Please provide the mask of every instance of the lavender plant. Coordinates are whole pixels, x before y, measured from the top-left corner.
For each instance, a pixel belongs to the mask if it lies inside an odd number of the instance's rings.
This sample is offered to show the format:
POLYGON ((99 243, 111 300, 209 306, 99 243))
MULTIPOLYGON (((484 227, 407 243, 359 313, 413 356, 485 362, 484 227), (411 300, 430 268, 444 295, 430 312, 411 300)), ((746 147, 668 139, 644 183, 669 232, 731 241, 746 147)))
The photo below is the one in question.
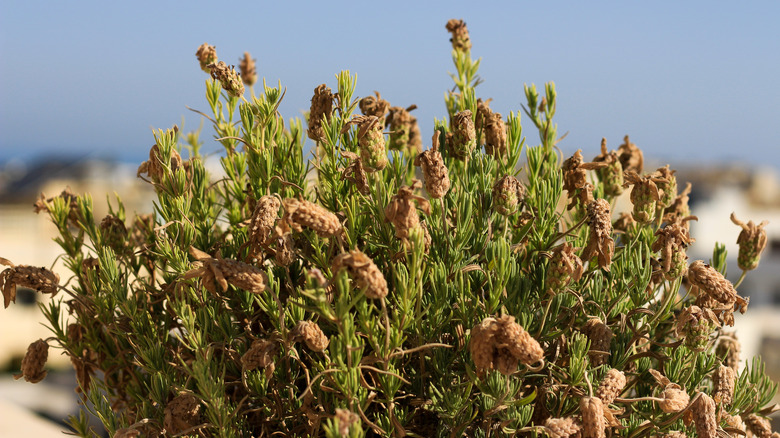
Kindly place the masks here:
MULTIPOLYGON (((66 193, 36 202, 36 211, 46 211, 57 227, 65 263, 73 276, 64 284, 48 269, 8 264, 0 279, 6 307, 13 301, 17 284, 59 296, 42 307, 54 336, 32 343, 19 375, 32 383, 42 380, 49 344, 69 355, 76 371, 84 413, 69 420, 76 436, 93 437, 84 412, 96 414, 111 436, 321 436, 330 437, 396 436, 437 437, 471 436, 588 437, 773 436, 766 419, 776 387, 765 375, 760 358, 739 367, 739 342, 725 329, 748 304, 724 275, 726 251, 718 245, 709 263, 687 260, 690 215, 686 191, 678 194, 674 172, 666 168, 644 174, 642 152, 627 138, 617 151, 608 152, 605 140, 591 163, 578 151, 559 165, 555 85, 527 86, 524 112, 538 132, 540 144, 527 147, 520 113, 497 114, 477 94, 479 60, 471 58, 471 41, 464 22, 451 19, 455 87, 445 98, 447 117, 437 121, 427 150, 408 101, 393 107, 378 94, 360 99, 354 95, 356 77, 346 70, 336 75, 335 92, 325 83, 316 87, 305 131, 301 119, 284 120, 277 110, 285 89, 263 84, 255 95, 256 67, 249 53, 244 53, 239 72, 218 59, 214 48, 206 44, 197 49, 198 64, 212 76, 206 82, 207 117, 225 154, 220 159, 225 176, 217 179, 205 170, 198 132, 184 135, 176 128, 154 131, 155 144, 138 172, 158 193, 153 212, 129 217, 118 198, 105 219, 94 218, 91 196, 66 193), (634 211, 620 215, 613 211, 616 197, 629 188, 634 211), (304 153, 306 136, 314 142, 312 160, 304 153)), ((743 228, 739 266, 754 269, 766 240, 763 225, 733 221, 743 228)))

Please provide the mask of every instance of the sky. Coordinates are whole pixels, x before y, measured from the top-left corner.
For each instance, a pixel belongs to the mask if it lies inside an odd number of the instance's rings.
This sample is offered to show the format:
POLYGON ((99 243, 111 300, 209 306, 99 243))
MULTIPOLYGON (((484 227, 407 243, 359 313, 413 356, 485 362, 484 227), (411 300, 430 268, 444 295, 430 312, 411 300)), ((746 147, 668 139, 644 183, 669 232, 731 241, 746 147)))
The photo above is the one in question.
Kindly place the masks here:
MULTIPOLYGON (((153 144, 152 129, 180 124, 186 131, 198 128, 200 117, 185 107, 207 110, 204 87, 207 76, 199 67, 194 52, 204 41, 216 46, 219 58, 235 65, 245 50, 257 59, 259 75, 275 86, 280 79, 287 92, 279 111, 288 119, 308 110, 313 89, 323 82, 336 89, 335 75, 342 69, 357 74, 356 95, 365 97, 377 90, 396 107, 414 104, 427 148, 435 117, 445 118, 444 94, 453 85, 448 73, 454 71, 445 24, 452 17, 466 21, 473 43, 472 56, 482 58, 477 96, 494 99, 490 107, 504 115, 523 110, 523 84, 555 82, 558 90, 558 132, 569 134, 559 145, 567 156, 580 148, 587 159, 597 155, 602 136, 613 150, 627 133, 649 159, 682 166, 691 163, 742 163, 780 169, 780 2, 666 1, 489 2, 433 1, 360 2, 330 1, 241 2, 103 1, 49 2, 0 0, 0 161, 77 154, 142 162, 153 144)), ((538 136, 529 120, 521 115, 528 145, 538 144, 538 136)), ((221 148, 206 133, 204 152, 217 152, 221 148)))

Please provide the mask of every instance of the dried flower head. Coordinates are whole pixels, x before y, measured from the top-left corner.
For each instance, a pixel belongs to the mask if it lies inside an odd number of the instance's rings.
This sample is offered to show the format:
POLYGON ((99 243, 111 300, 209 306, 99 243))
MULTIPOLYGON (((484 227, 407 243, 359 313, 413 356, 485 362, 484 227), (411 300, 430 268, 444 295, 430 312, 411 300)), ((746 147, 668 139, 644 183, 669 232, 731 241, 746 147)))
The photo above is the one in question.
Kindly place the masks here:
POLYGON ((608 152, 606 145, 607 143, 606 138, 602 138, 601 147, 601 154, 592 159, 594 163, 603 163, 607 165, 596 170, 596 172, 603 186, 605 195, 613 197, 620 195, 623 191, 623 169, 616 151, 608 152))
POLYGON ((179 434, 192 428, 200 424, 201 410, 201 404, 199 399, 195 395, 188 393, 182 393, 168 402, 165 408, 164 425, 166 432, 171 435, 179 434))
POLYGON ((753 413, 744 417, 744 422, 748 431, 756 438, 774 438, 772 433, 770 421, 765 417, 753 413))
POLYGON ((304 341, 309 349, 315 352, 322 352, 329 346, 329 339, 315 322, 309 321, 300 321, 290 333, 290 339, 294 342, 304 341))
POLYGON ((592 200, 593 186, 587 180, 587 170, 594 170, 606 167, 606 163, 602 162, 597 163, 595 162, 585 163, 581 154, 581 150, 577 150, 572 156, 565 160, 561 168, 564 180, 563 189, 567 191, 570 202, 567 208, 572 210, 577 204, 588 205, 592 200))
POLYGON ((439 131, 435 131, 433 136, 431 149, 422 152, 418 154, 414 161, 415 166, 420 166, 424 177, 426 191, 431 198, 436 199, 444 197, 450 188, 451 184, 448 174, 448 170, 445 164, 442 156, 438 149, 439 145, 439 131))
POLYGON ((291 233, 287 233, 282 231, 281 227, 276 227, 276 233, 274 234, 275 250, 274 259, 277 265, 286 267, 291 265, 296 260, 295 243, 291 233))
POLYGON ((715 409, 715 403, 711 397, 704 393, 700 393, 698 398, 693 404, 691 409, 698 437, 705 438, 716 438, 717 430, 717 425, 715 409))
MULTIPOLYGON (((673 222, 678 218, 684 218, 690 216, 689 200, 689 196, 692 189, 691 183, 687 183, 685 189, 679 193, 670 206, 667 207, 664 211, 664 216, 663 220, 667 222, 673 222)), ((688 226, 687 221, 684 225, 688 226)))
MULTIPOLYGON (((477 98, 477 113, 475 119, 475 128, 479 133, 484 133, 485 126, 488 120, 492 116, 492 111, 489 106, 489 103, 493 100, 491 99, 484 100, 481 98, 477 98)), ((485 140, 483 135, 482 141, 484 145, 485 140)))
POLYGON ((50 294, 53 296, 57 294, 59 285, 59 276, 53 272, 43 267, 39 268, 25 265, 15 265, 8 260, 0 257, 0 265, 10 266, 0 273, 0 289, 3 295, 5 309, 16 300, 17 288, 19 286, 35 290, 42 293, 50 294))
POLYGON ((42 211, 51 212, 49 206, 54 200, 55 198, 59 198, 63 200, 64 204, 68 206, 68 217, 67 222, 74 227, 78 227, 80 219, 80 211, 78 203, 78 196, 71 192, 69 188, 67 188, 61 192, 61 194, 55 197, 47 198, 41 192, 39 199, 34 203, 33 207, 36 214, 42 211))
POLYGON ((582 417, 582 426, 583 438, 605 438, 606 423, 603 403, 600 398, 585 396, 580 399, 580 409, 582 417))
POLYGON ((544 424, 544 432, 551 438, 567 438, 578 437, 580 436, 581 428, 579 421, 573 417, 567 417, 565 418, 548 418, 544 424))
POLYGON ((44 369, 48 356, 48 350, 49 346, 46 341, 40 339, 30 344, 24 357, 21 364, 21 373, 14 375, 14 379, 19 379, 23 377, 25 381, 32 383, 37 383, 44 379, 48 372, 44 369))
POLYGON ((544 352, 539 343, 518 324, 512 316, 505 315, 497 319, 490 317, 486 318, 472 329, 469 349, 477 371, 481 376, 487 371, 495 369, 505 375, 510 375, 516 370, 519 362, 528 365, 534 364, 543 358, 544 352))
POLYGON ((244 52, 244 57, 240 59, 239 68, 241 73, 240 75, 243 82, 246 86, 253 86, 257 82, 258 76, 256 68, 256 59, 251 58, 250 52, 244 52))
POLYGON ((450 141, 450 150, 453 156, 462 160, 469 156, 476 146, 476 132, 471 110, 464 110, 454 114, 452 122, 452 129, 450 141))
POLYGON ((419 133, 419 129, 417 119, 409 112, 416 109, 416 105, 412 105, 406 108, 398 107, 390 107, 387 119, 387 124, 390 131, 388 149, 414 152, 416 153, 421 151, 422 143, 419 133))
POLYGON ((351 181, 357 191, 365 196, 369 195, 370 189, 367 172, 362 163, 362 159, 357 154, 347 151, 341 151, 343 156, 351 160, 348 166, 340 170, 342 171, 341 178, 343 180, 351 181))
POLYGON ((626 172, 632 171, 638 174, 641 174, 643 170, 643 155, 641 151, 634 143, 630 142, 628 134, 624 138, 624 143, 620 145, 617 151, 622 168, 626 172))
POLYGON ((260 368, 274 367, 274 360, 279 351, 279 344, 270 340, 262 339, 257 339, 252 342, 250 347, 240 359, 243 369, 248 371, 260 368))
POLYGON ((686 346, 693 351, 702 351, 707 347, 712 333, 719 325, 717 317, 711 309, 701 307, 694 305, 684 309, 677 318, 675 332, 678 337, 684 338, 686 346))
POLYGON ((243 95, 245 90, 243 83, 239 74, 235 70, 234 66, 229 66, 222 61, 215 63, 209 64, 210 71, 212 78, 219 81, 223 89, 233 98, 237 98, 243 95))
POLYGON ((749 300, 738 295, 736 290, 732 284, 719 272, 710 266, 699 260, 694 262, 689 266, 688 273, 688 278, 692 285, 696 288, 695 292, 699 294, 697 301, 698 305, 710 308, 717 313, 722 322, 727 325, 733 325, 733 316, 734 306, 736 305, 740 312, 744 313, 747 308, 749 300))
POLYGON ((581 332, 589 338, 590 342, 589 357, 591 362, 594 366, 598 366, 607 363, 610 352, 611 342, 614 336, 612 329, 598 318, 592 318, 586 322, 584 326, 581 328, 581 332))
POLYGON ((359 250, 356 249, 339 255, 333 260, 333 265, 332 270, 334 274, 342 269, 346 269, 349 276, 355 283, 358 288, 364 291, 367 298, 372 299, 383 299, 388 293, 388 287, 387 282, 380 270, 369 257, 359 250))
POLYGON ((648 175, 641 177, 635 172, 631 171, 627 171, 624 176, 625 180, 624 187, 628 187, 629 185, 633 185, 630 196, 631 201, 633 205, 633 216, 636 221, 641 224, 647 224, 653 221, 656 211, 656 207, 660 197, 659 190, 652 175, 648 175))
POLYGON ((359 101, 359 107, 363 115, 377 117, 384 125, 385 116, 390 108, 390 103, 382 98, 379 92, 375 90, 376 97, 372 96, 366 96, 359 101))
POLYGON ((248 245, 250 249, 250 256, 253 257, 261 251, 264 246, 268 245, 270 237, 277 219, 281 202, 276 196, 268 195, 264 195, 257 201, 248 226, 248 245))
POLYGON ((666 208, 671 206, 674 202, 677 196, 677 183, 674 170, 670 170, 669 165, 659 168, 652 175, 659 192, 658 208, 663 212, 666 208))
POLYGON ((511 175, 505 175, 497 180, 494 185, 492 190, 493 198, 493 206, 496 212, 502 215, 507 216, 513 214, 518 210, 520 203, 524 200, 525 192, 525 188, 519 180, 511 175))
POLYGON ((741 345, 734 332, 730 333, 722 333, 718 340, 716 348, 716 355, 723 358, 723 364, 729 367, 736 372, 738 372, 739 366, 741 345))
POLYGON ((713 382, 713 398, 716 403, 726 405, 730 405, 733 399, 735 382, 737 377, 736 372, 731 368, 722 364, 713 374, 712 380, 713 382))
POLYGON ((767 234, 764 228, 768 223, 766 220, 757 225, 753 221, 749 221, 747 224, 737 219, 733 212, 730 217, 732 222, 742 228, 737 240, 739 245, 738 262, 740 269, 747 271, 755 269, 759 263, 761 254, 767 244, 767 234))
POLYGON ((678 385, 672 382, 655 369, 649 369, 650 374, 654 377, 659 386, 663 387, 662 393, 660 395, 659 405, 663 412, 668 413, 673 413, 680 412, 688 406, 690 398, 686 391, 685 391, 678 385))
POLYGON ((356 115, 343 127, 342 134, 348 130, 350 125, 355 124, 358 126, 357 137, 360 150, 360 156, 365 167, 370 171, 379 171, 385 168, 388 163, 387 152, 385 148, 385 141, 382 124, 378 118, 374 116, 358 116, 356 115))
POLYGON ((163 177, 168 173, 175 174, 179 168, 182 168, 189 174, 190 163, 183 161, 179 153, 172 147, 170 151, 170 158, 166 163, 162 156, 158 145, 154 144, 150 150, 149 159, 140 165, 137 171, 137 176, 141 177, 142 174, 146 173, 153 183, 159 183, 163 181, 163 177))
POLYGON ((596 256, 600 268, 609 271, 614 250, 614 241, 612 237, 612 227, 610 205, 605 199, 597 199, 587 204, 587 222, 590 228, 588 244, 583 250, 581 258, 584 261, 588 261, 596 256))
POLYGON ((209 65, 213 64, 217 62, 217 55, 215 46, 212 46, 204 42, 196 51, 196 56, 198 59, 201 69, 207 73, 211 72, 209 65))
POLYGON ((103 218, 99 226, 103 240, 103 243, 112 248, 115 252, 120 253, 129 245, 128 238, 128 232, 123 221, 116 216, 109 214, 103 218))
POLYGON ((602 400, 605 407, 612 403, 623 390, 626 384, 626 378, 623 372, 613 368, 611 368, 602 380, 596 392, 596 397, 602 400))
POLYGON ((321 237, 328 237, 340 235, 343 230, 342 224, 336 215, 320 205, 304 200, 292 198, 283 199, 284 214, 282 218, 282 222, 291 229, 297 232, 301 232, 304 226, 314 231, 321 237))
MULTIPOLYGON (((498 157, 505 156, 507 153, 507 128, 502 116, 500 113, 492 113, 484 118, 485 153, 498 157)), ((478 117, 480 115, 478 111, 478 117)))
POLYGON ((469 52, 472 46, 471 43, 468 30, 464 21, 456 19, 450 19, 445 26, 448 32, 452 33, 451 42, 454 50, 464 52, 469 52))
POLYGON ((666 279, 671 281, 684 276, 687 271, 687 261, 686 248, 696 240, 690 237, 689 228, 686 224, 689 220, 697 220, 696 216, 691 216, 684 218, 675 218, 675 221, 667 223, 663 228, 659 228, 655 233, 656 239, 651 246, 652 252, 661 251, 661 257, 660 258, 662 270, 665 274, 666 279))
POLYGON ((338 432, 340 436, 345 438, 350 436, 349 431, 353 424, 356 425, 360 425, 361 423, 360 417, 358 415, 351 411, 344 409, 337 408, 336 413, 334 418, 337 420, 338 428, 338 432))
POLYGON ((333 109, 333 104, 335 96, 326 84, 321 84, 314 89, 314 94, 311 100, 310 112, 309 112, 307 136, 314 141, 324 141, 326 137, 324 129, 322 126, 324 122, 331 120, 333 109))
POLYGON ((576 254, 576 249, 569 242, 566 242, 554 248, 549 262, 545 280, 545 284, 548 291, 557 292, 562 291, 571 281, 579 281, 583 273, 583 265, 582 261, 576 254))
POLYGON ((386 219, 392 223, 395 227, 395 236, 404 241, 408 241, 411 230, 420 227, 420 222, 417 207, 421 208, 426 215, 430 215, 430 203, 424 198, 414 194, 415 189, 421 188, 421 182, 415 179, 412 186, 401 186, 396 193, 391 199, 384 211, 386 219))
POLYGON ((183 275, 183 279, 188 279, 198 277, 202 279, 203 287, 213 294, 217 295, 228 290, 228 284, 252 293, 260 293, 264 291, 268 283, 268 278, 265 272, 251 265, 232 259, 223 259, 219 257, 213 257, 206 253, 191 246, 188 253, 197 260, 193 265, 192 269, 183 275))

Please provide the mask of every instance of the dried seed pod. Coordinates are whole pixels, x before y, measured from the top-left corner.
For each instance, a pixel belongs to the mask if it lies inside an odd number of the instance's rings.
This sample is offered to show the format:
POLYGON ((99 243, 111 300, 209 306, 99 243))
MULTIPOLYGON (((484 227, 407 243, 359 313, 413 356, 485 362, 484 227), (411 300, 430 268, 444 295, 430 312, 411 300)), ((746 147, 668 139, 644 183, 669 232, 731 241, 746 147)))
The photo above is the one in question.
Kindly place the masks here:
POLYGON ((462 160, 469 156, 476 146, 476 132, 471 110, 463 110, 453 116, 451 137, 450 142, 450 150, 453 156, 462 160))
POLYGON ((561 168, 563 175, 563 189, 566 190, 570 202, 567 208, 571 209, 578 205, 588 205, 593 199, 593 186, 587 181, 587 170, 597 170, 608 165, 603 162, 596 163, 596 162, 585 163, 581 154, 581 150, 577 150, 573 155, 564 161, 561 168))
POLYGON ((643 155, 640 149, 635 144, 630 142, 628 134, 624 138, 624 143, 620 145, 617 151, 620 162, 623 170, 627 172, 632 171, 638 174, 641 174, 643 170, 643 155))
POLYGON ((328 348, 329 342, 328 338, 319 327, 317 324, 311 321, 300 321, 290 333, 291 340, 295 342, 304 341, 309 349, 315 352, 321 352, 328 348))
POLYGON ((263 246, 267 245, 277 219, 279 210, 281 203, 277 197, 269 195, 265 195, 258 200, 255 206, 248 228, 248 239, 251 255, 253 256, 261 251, 263 246))
POLYGON ((744 417, 744 422, 748 431, 757 438, 774 438, 772 433, 770 420, 754 413, 744 417))
POLYGON ((477 371, 479 375, 494 369, 506 375, 512 374, 516 369, 519 362, 529 365, 533 364, 542 359, 544 352, 540 345, 518 324, 514 321, 514 317, 505 315, 498 319, 490 317, 486 318, 472 329, 469 345, 469 349, 477 371))
POLYGON ((229 284, 252 293, 260 293, 264 291, 268 282, 268 278, 265 272, 251 265, 232 259, 223 259, 219 257, 212 257, 208 254, 191 246, 189 250, 192 257, 197 260, 192 269, 183 275, 183 279, 188 279, 198 277, 202 279, 203 286, 211 293, 217 295, 227 290, 229 284))
POLYGON ((123 221, 117 217, 109 214, 103 218, 100 224, 100 228, 104 243, 110 247, 117 253, 121 253, 128 244, 128 232, 123 221))
POLYGON ((337 420, 338 428, 338 432, 340 436, 345 438, 350 436, 349 431, 353 424, 360 425, 361 423, 360 417, 358 415, 351 411, 344 409, 337 408, 335 417, 333 417, 337 420))
POLYGON ((485 152, 496 157, 504 157, 507 153, 507 130, 506 125, 500 113, 492 113, 487 118, 486 116, 484 126, 485 142, 485 152))
POLYGON ((241 358, 241 362, 243 369, 248 371, 259 368, 274 367, 274 360, 279 351, 278 343, 269 340, 261 339, 257 339, 252 342, 250 347, 241 358))
POLYGON ((414 165, 421 167, 424 178, 426 190, 431 198, 436 199, 444 197, 450 188, 451 184, 448 174, 448 170, 441 154, 438 150, 439 146, 439 131, 435 131, 432 140, 432 148, 418 154, 414 161, 414 165))
POLYGON ((208 65, 212 78, 219 81, 223 89, 232 97, 237 98, 243 95, 245 90, 244 85, 239 75, 235 70, 234 66, 229 67, 222 61, 208 65))
POLYGON ((648 175, 641 177, 636 173, 632 171, 627 171, 624 176, 625 181, 624 186, 634 185, 629 196, 633 205, 633 216, 636 221, 641 224, 647 224, 653 221, 656 211, 657 202, 660 198, 659 190, 652 175, 648 175))
POLYGON ((166 406, 164 412, 164 426, 167 433, 171 435, 178 434, 193 428, 201 423, 200 417, 201 405, 200 400, 195 395, 187 393, 182 393, 170 401, 166 406))
POLYGON ((605 195, 613 197, 620 195, 623 191, 623 169, 616 152, 608 152, 606 145, 606 138, 602 138, 601 147, 601 154, 594 158, 592 162, 607 164, 603 167, 596 170, 597 175, 603 186, 605 195))
POLYGON ((189 176, 190 163, 183 161, 179 153, 172 147, 170 151, 170 159, 165 163, 157 144, 154 144, 150 150, 149 159, 140 165, 137 171, 137 175, 139 178, 142 174, 146 173, 153 183, 158 184, 162 182, 164 177, 169 170, 171 174, 175 174, 179 168, 183 168, 189 176))
POLYGON ((588 261, 596 255, 599 267, 607 271, 610 270, 611 261, 614 250, 614 241, 611 235, 612 229, 610 206, 609 202, 603 199, 596 199, 587 205, 587 221, 590 228, 589 239, 587 246, 583 250, 581 258, 584 261, 588 261))
POLYGON ((582 327, 581 332, 589 338, 590 342, 589 357, 591 362, 594 366, 598 366, 607 363, 610 352, 611 341, 614 335, 611 329, 603 322, 598 318, 592 318, 582 327))
POLYGON ((579 281, 583 272, 583 264, 580 258, 576 255, 574 246, 567 242, 564 243, 554 248, 549 262, 545 280, 545 285, 548 291, 557 292, 562 291, 571 281, 579 281))
POLYGON ((256 60, 252 58, 249 52, 244 52, 244 57, 240 59, 239 68, 241 73, 240 75, 243 82, 246 86, 253 86, 257 81, 258 77, 256 67, 256 60))
POLYGON ((741 345, 736 336, 736 333, 723 333, 720 337, 716 349, 716 355, 723 358, 723 364, 731 368, 736 373, 738 373, 739 367, 741 345))
POLYGON ((28 349, 21 363, 21 373, 14 375, 14 379, 19 379, 23 377, 25 381, 32 383, 38 383, 46 377, 48 372, 44 369, 48 356, 48 350, 49 346, 46 341, 39 339, 29 345, 28 349))
POLYGON ((382 98, 379 92, 375 91, 376 97, 372 96, 363 97, 359 102, 359 107, 363 115, 377 117, 381 122, 384 125, 385 116, 390 108, 390 103, 382 98))
POLYGON ((699 397, 694 403, 691 408, 698 438, 716 438, 717 434, 717 425, 715 409, 715 403, 711 397, 704 393, 700 393, 699 397))
POLYGON ((695 292, 699 294, 697 301, 697 305, 708 307, 715 311, 723 323, 727 325, 733 325, 733 312, 735 304, 742 314, 747 310, 749 300, 738 295, 736 290, 730 281, 724 278, 722 274, 702 261, 695 261, 689 266, 688 273, 688 278, 692 285, 696 288, 695 292))
POLYGON ((293 198, 286 198, 283 203, 285 213, 281 220, 293 230, 300 233, 304 227, 310 228, 314 231, 321 237, 330 237, 338 235, 343 231, 343 227, 337 216, 320 205, 304 200, 300 200, 293 198))
POLYGON ((388 293, 388 287, 387 282, 382 273, 372 260, 360 250, 355 249, 349 252, 338 255, 333 261, 332 270, 334 274, 342 269, 346 269, 349 276, 355 283, 358 288, 364 291, 367 298, 372 299, 383 299, 388 293))
POLYGON ((595 396, 602 400, 603 404, 606 406, 612 403, 615 399, 623 390, 626 384, 626 379, 623 372, 613 368, 611 368, 601 382, 595 396))
POLYGON ((392 223, 395 227, 395 236, 405 242, 408 241, 411 230, 416 229, 420 227, 420 221, 417 209, 418 205, 426 215, 430 215, 430 203, 424 198, 414 194, 414 190, 421 187, 421 182, 415 179, 411 186, 401 186, 396 194, 391 199, 384 211, 386 219, 392 223))
POLYGON ((761 254, 767 244, 767 234, 764 228, 768 223, 766 220, 757 225, 750 221, 746 224, 736 218, 733 212, 730 217, 732 222, 742 228, 737 240, 739 245, 738 264, 743 271, 747 271, 755 269, 759 263, 761 254))
POLYGON ((746 430, 746 425, 742 419, 739 415, 730 415, 722 411, 721 412, 722 418, 729 427, 745 432, 746 430))
POLYGON ((43 193, 41 193, 39 199, 33 204, 34 212, 37 214, 42 211, 51 212, 48 205, 56 198, 61 198, 69 208, 67 224, 77 228, 80 220, 80 209, 78 203, 78 196, 71 192, 69 188, 64 189, 59 196, 52 197, 47 199, 43 193))
POLYGON ((565 438, 580 437, 581 427, 577 419, 573 417, 567 417, 565 418, 549 418, 545 421, 544 428, 545 433, 551 438, 565 438))
POLYGON ((655 234, 656 238, 651 247, 651 251, 661 251, 662 270, 665 274, 666 279, 672 281, 685 275, 687 271, 687 261, 686 248, 696 240, 691 238, 686 223, 690 220, 696 220, 696 216, 690 216, 682 219, 678 218, 673 222, 667 223, 663 228, 659 228, 655 234))
POLYGON ((679 412, 686 408, 690 402, 690 398, 687 392, 680 388, 679 385, 673 384, 668 384, 661 394, 662 401, 659 402, 659 406, 664 413, 674 413, 679 412))
POLYGON ((343 156, 351 160, 349 165, 345 168, 342 171, 341 179, 353 182, 357 191, 365 196, 370 195, 370 188, 367 173, 362 163, 362 159, 357 154, 347 151, 341 151, 343 156))
POLYGON ((358 116, 356 115, 347 123, 341 133, 346 132, 352 124, 358 125, 357 137, 360 150, 360 156, 364 165, 370 172, 379 171, 385 168, 388 163, 387 152, 385 148, 385 140, 383 132, 383 125, 377 117, 373 116, 358 116))
POLYGON ((674 170, 670 170, 669 165, 659 168, 652 175, 659 193, 658 207, 661 213, 673 204, 677 196, 677 183, 674 170))
POLYGON ((196 56, 198 59, 201 68, 204 72, 208 73, 212 72, 208 66, 217 62, 217 55, 215 47, 210 45, 204 42, 196 51, 196 56))
POLYGON ((504 315, 495 322, 499 325, 496 334, 496 340, 500 346, 506 346, 510 353, 522 363, 529 366, 538 362, 544 357, 544 351, 538 342, 516 322, 514 317, 508 315, 504 315))
POLYGON ((324 141, 326 137, 322 124, 331 119, 333 110, 333 103, 335 96, 326 84, 321 84, 314 89, 314 94, 311 100, 311 104, 309 113, 307 134, 310 139, 319 142, 324 141))
POLYGON ((276 233, 276 243, 274 259, 277 265, 286 267, 291 265, 296 259, 294 240, 291 233, 276 233))
POLYGON ((417 108, 415 104, 405 109, 401 107, 394 107, 390 108, 387 118, 387 124, 391 132, 389 138, 388 149, 395 150, 408 151, 418 153, 421 149, 421 140, 419 137, 419 129, 417 119, 409 112, 417 108))
POLYGON ((511 175, 505 175, 497 180, 494 185, 492 190, 493 198, 493 206, 495 211, 502 215, 507 216, 512 214, 518 210, 520 203, 524 200, 525 194, 525 188, 521 182, 511 175))
MULTIPOLYGON (((687 183, 685 188, 664 211, 664 221, 669 222, 674 222, 678 218, 684 218, 690 216, 689 199, 689 195, 692 189, 691 183, 687 183)), ((685 226, 689 225, 686 221, 685 226)))
POLYGON ((735 382, 737 377, 736 373, 732 368, 722 365, 717 369, 716 369, 712 378, 713 384, 713 398, 716 403, 721 403, 724 405, 730 405, 733 399, 735 382))
POLYGON ((678 316, 675 331, 677 337, 684 338, 686 346, 693 351, 702 351, 707 347, 712 333, 719 325, 717 317, 711 309, 703 308, 694 305, 684 309, 678 316))
POLYGON ((456 19, 450 19, 445 26, 448 32, 452 34, 450 41, 454 50, 464 52, 469 52, 472 46, 471 43, 468 30, 464 21, 456 19))
MULTIPOLYGON (((475 119, 475 128, 479 133, 484 133, 485 127, 487 122, 492 115, 492 111, 489 107, 489 103, 493 100, 492 99, 488 99, 484 101, 479 97, 477 100, 477 111, 475 119)), ((482 139, 483 145, 485 140, 484 135, 482 139)))
POLYGON ((18 286, 24 287, 35 290, 41 293, 51 294, 53 296, 57 294, 59 285, 59 276, 53 272, 43 267, 39 268, 25 265, 15 265, 4 258, 0 258, 0 265, 10 266, 0 273, 0 290, 2 290, 4 301, 4 307, 6 308, 13 302, 15 302, 18 286))
POLYGON ((594 397, 583 396, 580 401, 580 407, 582 418, 582 426, 583 438, 605 438, 606 421, 605 420, 604 406, 600 398, 594 397))

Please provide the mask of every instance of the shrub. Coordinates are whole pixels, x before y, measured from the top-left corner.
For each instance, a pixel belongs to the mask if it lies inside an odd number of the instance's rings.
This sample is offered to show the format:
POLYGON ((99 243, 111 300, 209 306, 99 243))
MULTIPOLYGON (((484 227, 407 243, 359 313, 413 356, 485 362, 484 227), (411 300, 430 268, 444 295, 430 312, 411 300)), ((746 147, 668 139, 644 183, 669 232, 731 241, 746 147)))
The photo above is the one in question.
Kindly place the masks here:
MULTIPOLYGON (((465 23, 451 19, 455 88, 446 95, 447 120, 437 120, 430 147, 426 152, 412 107, 392 106, 380 96, 354 97, 355 77, 345 70, 337 75, 335 93, 325 84, 316 87, 306 131, 298 118, 287 122, 276 112, 285 89, 265 85, 255 94, 255 62, 245 53, 240 75, 205 44, 198 51, 199 65, 214 76, 205 83, 210 119, 225 154, 220 159, 225 176, 216 180, 205 170, 197 132, 184 135, 176 128, 154 132, 155 145, 138 172, 158 193, 152 213, 128 217, 118 198, 107 217, 96 220, 89 195, 62 194, 36 203, 56 224, 65 262, 73 276, 64 285, 47 269, 9 265, 0 278, 7 307, 18 284, 62 296, 42 307, 54 337, 34 343, 23 363, 23 378, 40 381, 49 343, 65 351, 76 370, 83 409, 94 412, 113 436, 499 436, 715 436, 720 431, 770 436, 765 416, 775 389, 757 358, 739 372, 739 342, 724 330, 748 304, 724 275, 726 251, 718 245, 709 264, 687 261, 690 186, 678 194, 674 172, 667 167, 645 173, 641 150, 628 139, 614 152, 601 145, 601 154, 586 163, 580 150, 559 164, 555 85, 526 86, 525 117, 539 133, 540 145, 526 146, 520 113, 498 114, 476 96, 477 68, 465 23), (634 211, 615 214, 615 199, 628 188, 634 211), (312 160, 304 153, 305 135, 314 141, 312 160)), ((733 220, 744 229, 739 266, 754 269, 766 239, 762 226, 733 220)), ((69 421, 78 436, 94 436, 83 413, 69 421)))

